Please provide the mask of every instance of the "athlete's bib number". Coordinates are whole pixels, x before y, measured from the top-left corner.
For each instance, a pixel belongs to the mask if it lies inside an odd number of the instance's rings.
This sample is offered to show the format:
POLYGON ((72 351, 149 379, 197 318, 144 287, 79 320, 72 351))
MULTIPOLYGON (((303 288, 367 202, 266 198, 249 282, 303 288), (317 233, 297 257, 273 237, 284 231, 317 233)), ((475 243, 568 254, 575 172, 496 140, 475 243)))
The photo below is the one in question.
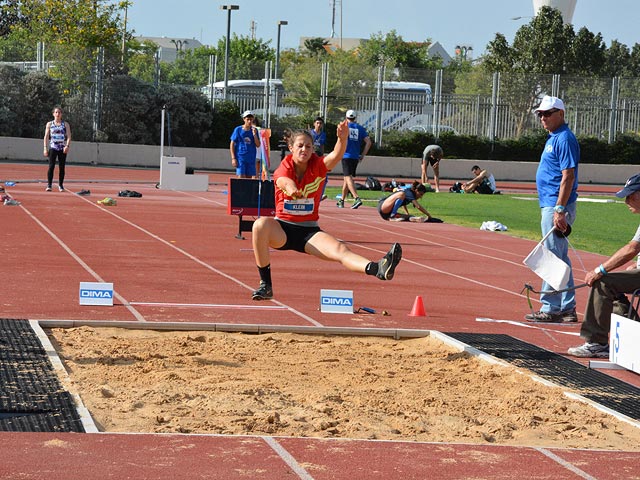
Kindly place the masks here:
POLYGON ((314 208, 314 203, 313 199, 303 198, 305 199, 298 199, 286 200, 285 198, 284 205, 284 211, 291 215, 307 215, 313 212, 314 208))

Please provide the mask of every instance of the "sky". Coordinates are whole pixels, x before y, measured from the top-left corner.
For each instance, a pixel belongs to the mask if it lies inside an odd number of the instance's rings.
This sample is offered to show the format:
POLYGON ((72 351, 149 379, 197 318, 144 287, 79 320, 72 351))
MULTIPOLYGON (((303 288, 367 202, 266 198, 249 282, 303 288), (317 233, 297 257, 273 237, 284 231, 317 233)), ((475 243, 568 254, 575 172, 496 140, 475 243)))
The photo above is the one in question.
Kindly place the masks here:
MULTIPOLYGON (((277 22, 283 20, 289 24, 281 26, 281 50, 299 47, 301 37, 330 37, 333 29, 337 38, 369 38, 373 34, 385 34, 394 29, 405 41, 424 41, 428 39, 439 42, 452 57, 457 45, 471 46, 473 57, 480 56, 497 33, 502 33, 511 44, 518 28, 529 22, 534 14, 532 0, 394 0, 335 0, 335 21, 332 22, 333 4, 331 0, 302 1, 290 0, 257 1, 253 0, 181 0, 132 0, 133 4, 128 10, 127 29, 135 31, 135 35, 155 37, 194 38, 206 45, 215 45, 226 36, 227 12, 220 9, 220 5, 231 4, 241 7, 231 13, 231 33, 240 36, 251 36, 251 24, 255 21, 255 38, 268 42, 275 49, 277 42, 277 22)), ((575 32, 584 26, 594 33, 601 33, 607 46, 615 39, 631 48, 636 43, 640 43, 640 31, 637 26, 640 20, 640 0, 577 0, 573 21, 575 32)))

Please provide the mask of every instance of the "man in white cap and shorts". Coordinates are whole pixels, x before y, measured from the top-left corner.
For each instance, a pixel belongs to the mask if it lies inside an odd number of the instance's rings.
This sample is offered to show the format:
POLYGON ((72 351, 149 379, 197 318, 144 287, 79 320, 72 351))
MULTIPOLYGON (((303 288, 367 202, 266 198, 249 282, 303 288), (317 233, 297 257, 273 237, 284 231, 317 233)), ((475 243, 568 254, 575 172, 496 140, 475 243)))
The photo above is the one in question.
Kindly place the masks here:
MULTIPOLYGON (((580 150, 576 137, 565 122, 565 106, 561 99, 551 96, 544 96, 539 106, 535 111, 543 126, 549 133, 536 174, 536 183, 541 211, 541 228, 543 237, 555 227, 555 234, 549 235, 545 241, 546 248, 563 261, 571 268, 571 262, 568 255, 568 239, 563 235, 575 221, 578 180, 578 169, 580 150)), ((533 322, 552 323, 577 322, 573 272, 570 271, 569 280, 563 293, 556 293, 548 283, 543 281, 541 291, 540 300, 542 304, 540 311, 527 314, 524 319, 533 322)))
POLYGON ((356 123, 356 113, 353 109, 346 112, 346 119, 348 120, 349 136, 346 151, 342 160, 343 178, 342 195, 337 204, 338 208, 344 208, 344 202, 347 197, 348 193, 351 193, 355 200, 351 208, 356 209, 362 205, 362 200, 358 197, 354 179, 359 162, 361 162, 367 154, 371 146, 371 141, 365 128, 356 123), (363 143, 365 148, 361 151, 363 143))

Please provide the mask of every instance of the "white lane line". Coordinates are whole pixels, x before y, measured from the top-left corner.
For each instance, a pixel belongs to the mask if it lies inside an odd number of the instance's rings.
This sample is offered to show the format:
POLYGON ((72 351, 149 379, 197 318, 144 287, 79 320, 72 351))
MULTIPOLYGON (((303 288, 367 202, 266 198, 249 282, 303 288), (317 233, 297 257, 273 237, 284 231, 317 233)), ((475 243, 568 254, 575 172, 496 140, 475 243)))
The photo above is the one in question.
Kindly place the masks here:
MULTIPOLYGON (((21 205, 24 211, 48 234, 79 264, 95 279, 99 282, 104 282, 106 281, 77 255, 52 231, 41 221, 25 207, 21 205)), ((146 322, 146 320, 143 315, 130 305, 128 301, 115 290, 114 291, 114 297, 120 301, 131 313, 138 321, 146 322)))
MULTIPOLYGON (((122 217, 110 210, 110 207, 105 207, 95 203, 85 197, 79 196, 82 200, 110 215, 124 223, 142 232, 185 256, 191 260, 226 279, 237 284, 252 292, 254 289, 245 283, 203 261, 179 247, 136 224, 122 217)), ((274 299, 269 301, 285 308, 301 318, 316 326, 324 326, 323 324, 297 310, 274 299)))
MULTIPOLYGON (((402 262, 408 263, 448 276, 463 280, 468 282, 522 298, 527 298, 522 293, 505 289, 494 285, 489 284, 486 280, 480 281, 475 280, 469 277, 458 275, 451 272, 439 269, 411 260, 404 256, 402 262)), ((520 262, 515 262, 501 258, 472 251, 457 247, 453 247, 445 244, 427 240, 423 238, 402 234, 402 236, 417 241, 461 252, 470 255, 474 255, 517 266, 530 270, 520 262)), ((373 226, 369 224, 355 222, 351 221, 353 225, 359 225, 372 228, 388 233, 398 233, 385 228, 373 226)), ((354 242, 345 242, 346 244, 357 246, 364 249, 377 252, 381 252, 381 250, 354 242)), ((538 299, 532 299, 533 301, 540 302, 538 299)), ((338 219, 342 221, 346 220, 338 219)))
MULTIPOLYGON (((504 323, 517 326, 524 328, 535 329, 543 331, 557 333, 574 336, 580 336, 579 332, 570 332, 547 328, 535 326, 535 325, 525 323, 511 320, 500 320, 484 317, 477 317, 476 320, 478 322, 495 323, 504 323)), ((559 327, 566 324, 558 324, 559 327)), ((569 324, 566 326, 574 325, 576 324, 569 324)))
POLYGON ((174 303, 152 302, 130 302, 130 305, 145 306, 175 307, 200 308, 210 308, 233 309, 267 310, 288 310, 288 308, 284 306, 264 305, 221 304, 202 304, 174 303))
POLYGON ((289 452, 272 437, 262 437, 265 441, 284 461, 298 476, 300 479, 307 480, 313 480, 313 478, 297 461, 289 452))
POLYGON ((539 448, 533 447, 538 451, 549 458, 553 460, 567 469, 571 471, 580 477, 586 480, 597 480, 596 478, 588 474, 582 470, 573 465, 547 449, 543 448, 539 448))
MULTIPOLYGON (((447 244, 431 240, 426 240, 424 236, 436 236, 436 235, 425 232, 422 237, 401 233, 396 229, 385 228, 378 226, 354 221, 350 219, 339 218, 332 215, 333 219, 352 224, 375 229, 388 233, 392 233, 410 239, 440 247, 459 251, 469 255, 478 256, 511 264, 529 270, 521 261, 512 261, 505 259, 505 256, 511 256, 520 259, 524 259, 528 252, 522 255, 501 249, 486 246, 477 242, 470 242, 456 238, 450 239, 453 241, 489 251, 493 251, 500 255, 499 257, 485 254, 459 247, 455 247, 447 244)), ((533 240, 511 238, 515 240, 529 241, 534 245, 536 244, 533 240)), ((589 252, 580 252, 586 255, 596 255, 589 252)), ((581 271, 575 265, 573 271, 581 271)), ((396 225, 397 228, 402 225, 396 225)), ((442 238, 440 235, 436 238, 442 238)))
MULTIPOLYGON (((486 281, 480 281, 467 277, 432 267, 416 261, 410 260, 404 256, 401 262, 413 264, 418 267, 426 269, 452 277, 471 283, 496 290, 519 297, 525 298, 522 294, 499 287, 488 284, 486 281)), ((379 249, 351 242, 348 243, 351 245, 356 245, 364 249, 378 252, 382 252, 379 249)))
MULTIPOLYGON (((442 236, 433 234, 421 230, 418 232, 424 236, 416 236, 405 233, 401 233, 398 228, 406 226, 408 231, 415 232, 417 227, 413 226, 413 229, 408 225, 395 224, 393 229, 388 227, 384 227, 356 221, 349 219, 340 218, 332 216, 333 219, 354 225, 359 225, 363 227, 373 228, 377 230, 398 235, 410 239, 419 241, 422 243, 426 242, 432 245, 455 250, 458 250, 468 254, 476 255, 497 260, 524 267, 521 262, 513 262, 505 259, 504 256, 507 255, 519 258, 524 258, 526 254, 521 257, 519 254, 492 247, 474 242, 466 241, 459 238, 453 238, 452 241, 489 251, 493 251, 502 256, 496 257, 472 251, 431 240, 426 240, 425 237, 430 236, 442 239, 442 236)), ((534 246, 535 241, 531 241, 534 246)))

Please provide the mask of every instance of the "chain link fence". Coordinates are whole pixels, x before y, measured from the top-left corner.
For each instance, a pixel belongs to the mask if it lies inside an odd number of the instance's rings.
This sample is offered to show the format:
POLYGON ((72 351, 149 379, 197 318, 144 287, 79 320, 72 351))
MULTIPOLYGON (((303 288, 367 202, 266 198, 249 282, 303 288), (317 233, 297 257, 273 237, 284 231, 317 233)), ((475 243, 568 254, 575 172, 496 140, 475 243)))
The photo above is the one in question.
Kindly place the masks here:
MULTIPOLYGON (((498 139, 512 139, 539 131, 540 124, 533 111, 544 95, 555 95, 563 99, 566 109, 566 119, 576 134, 593 137, 613 143, 620 134, 638 134, 640 128, 640 78, 585 78, 556 75, 525 75, 509 74, 475 75, 473 88, 484 93, 471 95, 456 93, 456 82, 460 77, 447 76, 446 71, 402 71, 402 81, 397 81, 397 72, 387 73, 382 66, 380 71, 363 72, 363 78, 385 78, 381 81, 341 82, 331 77, 333 73, 328 68, 329 84, 333 81, 341 85, 325 94, 319 93, 317 100, 317 112, 333 122, 341 121, 347 108, 358 111, 358 121, 379 139, 383 131, 390 130, 418 130, 438 134, 445 132, 498 139)), ((253 86, 239 81, 229 81, 228 97, 239 105, 241 110, 252 110, 264 118, 266 113, 278 117, 300 114, 304 112, 288 100, 300 94, 287 88, 287 81, 273 80, 255 77, 253 86)), ((221 81, 214 84, 214 100, 223 96, 221 81)), ((318 78, 322 67, 318 64, 318 78)))
MULTIPOLYGON (((411 130, 432 133, 436 138, 444 132, 495 139, 513 139, 540 132, 540 124, 533 111, 544 94, 557 95, 565 101, 567 121, 577 135, 592 137, 612 143, 622 134, 639 134, 640 127, 640 78, 591 78, 555 75, 484 74, 477 71, 455 75, 442 70, 432 71, 415 69, 391 70, 383 68, 362 68, 356 73, 332 64, 317 63, 316 71, 305 72, 311 81, 303 82, 284 73, 282 80, 267 78, 274 67, 270 61, 263 65, 253 65, 242 70, 247 78, 228 80, 226 90, 223 82, 186 86, 198 91, 213 104, 225 98, 236 103, 240 111, 253 110, 268 127, 273 119, 302 115, 320 115, 330 122, 341 122, 347 109, 358 111, 358 122, 365 126, 380 146, 385 132, 411 130), (476 91, 480 94, 464 94, 457 91, 476 91), (316 89, 308 87, 315 83, 322 86, 316 89)), ((75 112, 99 131, 102 117, 108 114, 103 84, 104 76, 101 63, 97 62, 93 76, 92 85, 83 102, 87 112, 75 112)), ((27 69, 47 69, 51 65, 40 62, 17 62, 12 65, 27 69)), ((209 78, 221 77, 220 72, 213 71, 209 78)), ((162 79, 158 78, 151 87, 162 85, 162 79)))

